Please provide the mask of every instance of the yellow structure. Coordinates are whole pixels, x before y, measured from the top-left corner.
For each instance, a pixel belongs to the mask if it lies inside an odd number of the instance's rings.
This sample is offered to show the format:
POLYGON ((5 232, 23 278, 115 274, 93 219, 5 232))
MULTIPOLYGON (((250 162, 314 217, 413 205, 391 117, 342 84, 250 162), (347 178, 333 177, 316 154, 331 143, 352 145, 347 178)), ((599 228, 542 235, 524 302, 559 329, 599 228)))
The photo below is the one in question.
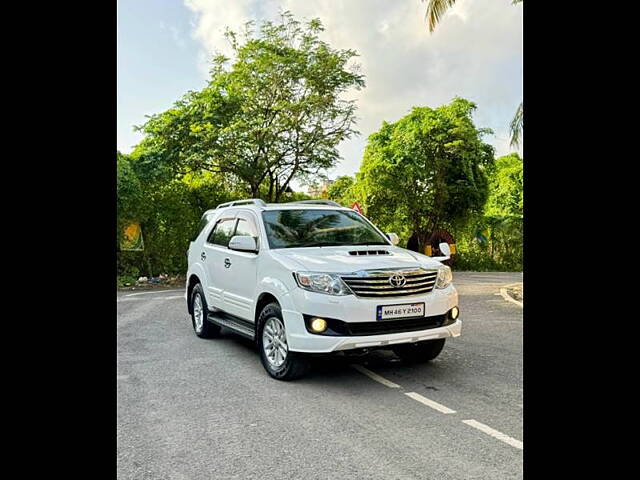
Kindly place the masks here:
MULTIPOLYGON (((428 256, 432 256, 432 249, 431 245, 427 245, 424 250, 424 254, 428 256)), ((451 255, 456 254, 456 245, 454 244, 449 244, 450 249, 451 251, 451 255)))
POLYGON ((137 222, 132 222, 123 229, 123 235, 120 246, 121 250, 132 251, 141 251, 144 249, 144 245, 142 235, 140 224, 137 222))

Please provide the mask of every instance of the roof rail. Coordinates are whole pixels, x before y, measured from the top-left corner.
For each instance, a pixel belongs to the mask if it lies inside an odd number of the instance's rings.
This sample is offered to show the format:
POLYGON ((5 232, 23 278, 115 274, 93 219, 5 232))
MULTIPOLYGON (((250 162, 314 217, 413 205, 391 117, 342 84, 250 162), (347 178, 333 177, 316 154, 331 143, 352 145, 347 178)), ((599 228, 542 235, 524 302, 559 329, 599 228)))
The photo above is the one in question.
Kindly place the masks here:
POLYGON ((287 203, 298 204, 309 204, 328 205, 338 207, 343 207, 343 206, 333 201, 329 200, 302 200, 304 201, 299 201, 289 202, 287 203))
POLYGON ((240 205, 251 204, 257 205, 262 207, 266 207, 266 203, 260 199, 255 198, 253 199, 249 199, 232 201, 220 204, 216 208, 216 209, 234 206, 240 205))

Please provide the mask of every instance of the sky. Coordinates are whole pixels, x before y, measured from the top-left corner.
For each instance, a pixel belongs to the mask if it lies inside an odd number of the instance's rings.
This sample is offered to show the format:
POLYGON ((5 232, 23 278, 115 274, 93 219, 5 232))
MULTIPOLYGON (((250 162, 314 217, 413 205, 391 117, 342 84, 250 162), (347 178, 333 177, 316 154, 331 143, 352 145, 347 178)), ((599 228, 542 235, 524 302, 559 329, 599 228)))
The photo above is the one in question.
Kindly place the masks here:
POLYGON ((142 137, 133 127, 144 123, 146 116, 166 110, 188 90, 199 90, 207 84, 209 59, 217 51, 229 54, 229 47, 223 35, 226 26, 238 31, 246 21, 277 20, 280 11, 290 10, 298 20, 320 18, 326 30, 320 36, 334 48, 355 49, 359 55, 357 61, 366 77, 366 87, 359 91, 350 91, 345 98, 356 98, 359 135, 338 145, 343 160, 329 174, 330 178, 354 174, 359 168, 368 136, 380 128, 383 121, 395 122, 408 113, 413 106, 435 107, 448 103, 457 95, 477 103, 474 121, 477 127, 490 128, 495 132, 484 140, 493 145, 498 156, 510 153, 508 126, 522 98, 522 4, 512 5, 510 0, 459 0, 442 19, 433 34, 429 33, 425 20, 425 3, 416 0, 118 0, 117 65, 117 149, 128 154, 142 137))

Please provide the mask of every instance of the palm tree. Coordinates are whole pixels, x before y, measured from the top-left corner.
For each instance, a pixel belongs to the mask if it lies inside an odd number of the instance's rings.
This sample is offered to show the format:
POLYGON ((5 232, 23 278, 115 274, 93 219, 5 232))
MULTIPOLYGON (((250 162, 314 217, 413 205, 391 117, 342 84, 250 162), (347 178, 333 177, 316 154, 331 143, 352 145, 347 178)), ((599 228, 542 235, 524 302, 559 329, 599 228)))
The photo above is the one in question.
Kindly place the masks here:
MULTIPOLYGON (((430 33, 434 31, 436 26, 447 11, 451 7, 456 3, 456 0, 422 0, 423 2, 427 1, 427 8, 425 16, 430 33)), ((510 124, 511 137, 510 146, 518 146, 523 133, 523 103, 521 102, 510 124)), ((512 0, 512 4, 522 3, 524 0, 512 0)))
MULTIPOLYGON (((423 2, 427 1, 427 6, 426 17, 430 34, 434 31, 436 26, 447 11, 451 7, 456 3, 456 0, 422 0, 423 2)), ((524 0, 512 0, 512 4, 522 3, 524 0)))
POLYGON ((434 31, 436 26, 449 8, 453 6, 456 2, 456 0, 421 0, 423 1, 427 1, 427 8, 425 17, 426 17, 430 34, 434 31))
POLYGON ((523 103, 521 102, 512 121, 510 125, 511 139, 510 146, 519 146, 521 137, 523 132, 523 103))

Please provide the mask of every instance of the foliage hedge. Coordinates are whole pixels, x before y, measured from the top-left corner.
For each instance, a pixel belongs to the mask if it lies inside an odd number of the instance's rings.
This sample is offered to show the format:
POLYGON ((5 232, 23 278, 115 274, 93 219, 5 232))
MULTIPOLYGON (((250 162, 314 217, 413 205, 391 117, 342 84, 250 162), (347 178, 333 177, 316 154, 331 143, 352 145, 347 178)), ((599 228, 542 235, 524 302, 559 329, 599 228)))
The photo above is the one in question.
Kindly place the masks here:
MULTIPOLYGON (((139 276, 157 276, 161 273, 172 275, 185 273, 187 266, 186 254, 190 241, 196 230, 203 212, 223 202, 246 197, 246 193, 232 190, 211 175, 184 175, 164 183, 146 184, 137 177, 131 159, 118 161, 118 243, 124 226, 131 221, 140 221, 144 242, 144 252, 118 251, 117 258, 118 286, 128 283, 133 284, 139 276)), ((472 271, 522 271, 523 265, 522 215, 493 214, 477 216, 461 226, 447 226, 456 238, 457 252, 453 270, 472 271)), ((306 195, 290 193, 285 200, 310 198, 306 195)), ((403 231, 401 244, 406 245, 409 233, 403 231)), ((388 226, 379 224, 386 231, 388 226)))
MULTIPOLYGON (((481 214, 471 214, 459 222, 441 221, 439 227, 448 229, 453 235, 456 241, 457 252, 453 266, 453 270, 474 271, 523 271, 523 160, 518 154, 514 153, 498 158, 487 170, 489 194, 481 214)), ((356 200, 364 204, 362 188, 358 186, 358 180, 348 176, 344 176, 337 179, 328 190, 329 198, 348 207, 356 200)), ((397 233, 401 239, 400 245, 404 247, 412 232, 411 223, 407 221, 406 215, 396 212, 392 215, 377 216, 375 211, 366 211, 367 217, 385 231, 397 233)))
POLYGON ((483 216, 476 219, 465 228, 454 232, 458 254, 456 255, 453 267, 455 270, 470 271, 523 271, 523 254, 522 217, 514 216, 483 216))
MULTIPOLYGON (((189 244, 196 232, 203 213, 221 203, 247 197, 249 193, 240 188, 234 188, 234 184, 208 172, 194 173, 180 173, 166 172, 166 175, 151 177, 148 171, 147 158, 118 154, 118 194, 117 239, 118 243, 117 264, 118 286, 135 283, 139 276, 156 277, 160 274, 176 275, 185 273, 187 269, 187 252, 189 244), (140 222, 144 244, 144 251, 121 251, 119 247, 123 228, 131 222, 140 222)), ((282 201, 309 199, 309 195, 293 192, 288 192, 283 195, 282 201)))

